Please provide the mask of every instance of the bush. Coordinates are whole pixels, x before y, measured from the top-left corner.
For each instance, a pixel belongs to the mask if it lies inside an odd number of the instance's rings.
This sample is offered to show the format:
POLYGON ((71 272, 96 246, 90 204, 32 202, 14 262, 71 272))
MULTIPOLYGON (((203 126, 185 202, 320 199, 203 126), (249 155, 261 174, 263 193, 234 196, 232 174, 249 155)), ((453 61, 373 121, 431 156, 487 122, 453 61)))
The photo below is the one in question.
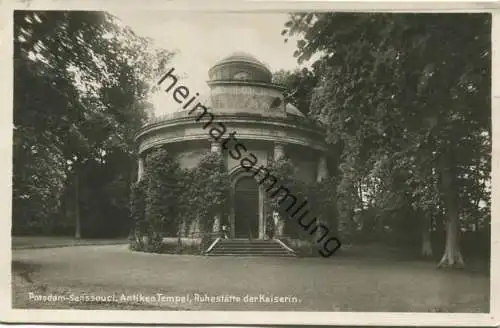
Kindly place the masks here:
POLYGON ((144 176, 139 182, 133 185, 130 204, 130 214, 134 223, 134 227, 131 238, 130 249, 149 252, 160 253, 164 251, 163 237, 166 229, 171 232, 177 233, 178 223, 180 212, 179 194, 182 187, 182 173, 177 162, 171 158, 165 149, 161 148, 154 150, 147 155, 144 176))
POLYGON ((163 234, 164 229, 172 230, 176 230, 178 226, 177 221, 180 209, 178 198, 182 188, 179 179, 181 172, 178 162, 173 159, 164 148, 154 149, 147 157, 146 160, 145 180, 147 180, 147 188, 145 196, 145 218, 148 223, 148 228, 153 239, 156 240, 161 237, 155 236, 163 234))
POLYGON ((271 238, 272 238, 275 236, 276 232, 276 228, 274 222, 273 216, 271 211, 266 211, 266 221, 265 234, 271 238))
POLYGON ((181 238, 180 240, 177 238, 163 238, 164 249, 164 253, 174 254, 197 255, 201 254, 201 238, 181 238))
POLYGON ((199 163, 189 174, 189 180, 191 183, 188 189, 189 206, 184 207, 191 213, 186 213, 182 216, 191 218, 195 217, 200 219, 200 225, 203 232, 208 233, 212 232, 214 217, 218 214, 221 218, 228 213, 228 204, 230 185, 229 174, 223 159, 219 153, 207 153, 202 158, 199 163))
POLYGON ((230 185, 228 171, 219 153, 207 153, 196 167, 190 170, 182 169, 168 154, 166 150, 159 148, 151 152, 146 158, 145 174, 141 181, 133 185, 131 192, 130 213, 134 226, 130 239, 130 249, 135 250, 159 253, 159 252, 178 253, 199 253, 209 247, 214 239, 211 235, 214 218, 217 214, 221 219, 227 214, 230 185), (182 236, 181 225, 181 220, 188 226, 194 220, 199 220, 202 231, 207 233, 196 246, 180 244, 176 245, 163 243, 165 236, 182 236))
POLYGON ((164 251, 163 234, 164 233, 151 232, 149 235, 149 242, 147 246, 146 245, 146 250, 147 252, 156 253, 163 253, 164 251))
POLYGON ((280 239, 283 243, 295 251, 296 255, 300 257, 320 257, 319 251, 321 247, 317 244, 311 241, 294 238, 285 237, 280 239))
POLYGON ((200 253, 201 253, 208 249, 210 246, 215 240, 214 236, 211 234, 204 234, 201 240, 200 249, 200 253))

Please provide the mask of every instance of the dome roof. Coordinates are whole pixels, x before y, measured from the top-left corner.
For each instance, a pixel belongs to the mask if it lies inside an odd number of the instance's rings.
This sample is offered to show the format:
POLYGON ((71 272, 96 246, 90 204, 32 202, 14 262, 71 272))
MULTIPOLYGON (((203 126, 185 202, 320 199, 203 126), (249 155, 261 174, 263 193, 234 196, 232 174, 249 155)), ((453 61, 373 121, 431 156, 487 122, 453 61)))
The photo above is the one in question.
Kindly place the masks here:
POLYGON ((245 52, 235 52, 224 58, 214 65, 215 66, 227 63, 234 62, 241 62, 252 63, 256 65, 262 66, 267 69, 269 70, 269 68, 262 62, 257 59, 257 58, 250 54, 245 52))
POLYGON ((244 52, 235 52, 223 58, 213 66, 209 71, 209 77, 211 81, 233 81, 237 80, 258 82, 271 83, 272 75, 270 68, 265 64, 257 59, 251 54, 244 52))
POLYGON ((287 103, 285 107, 286 112, 289 114, 301 117, 305 117, 305 116, 297 107, 290 103, 287 103))

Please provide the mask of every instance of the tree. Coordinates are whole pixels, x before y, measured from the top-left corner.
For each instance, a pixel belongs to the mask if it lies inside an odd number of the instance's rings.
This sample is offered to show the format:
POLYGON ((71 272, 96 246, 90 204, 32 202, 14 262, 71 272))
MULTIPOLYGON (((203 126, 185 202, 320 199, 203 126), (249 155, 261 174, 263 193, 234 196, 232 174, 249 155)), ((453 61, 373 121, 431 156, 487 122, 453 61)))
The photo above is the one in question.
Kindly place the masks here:
POLYGON ((273 222, 273 212, 277 212, 279 215, 279 220, 273 228, 275 236, 282 236, 284 233, 286 226, 285 227, 289 214, 287 210, 286 210, 289 205, 283 195, 279 194, 275 194, 280 186, 287 188, 296 195, 299 192, 298 183, 295 177, 295 172, 294 165, 288 157, 284 156, 271 162, 267 168, 272 173, 273 177, 277 179, 278 183, 276 185, 270 183, 275 182, 268 179, 264 185, 266 192, 265 202, 270 211, 267 211, 268 216, 266 221, 273 222))
POLYGON ((147 224, 145 215, 146 207, 146 192, 148 183, 146 179, 142 179, 132 184, 131 189, 130 203, 129 205, 131 221, 133 222, 130 236, 131 240, 130 247, 135 250, 143 250, 144 246, 142 238, 147 232, 147 224))
POLYGON ((150 245, 147 246, 149 251, 156 252, 160 252, 163 245, 163 237, 165 233, 172 234, 178 228, 177 220, 179 216, 180 209, 178 197, 182 189, 181 180, 178 176, 181 172, 178 162, 163 148, 153 149, 146 157, 145 170, 145 178, 147 186, 145 192, 145 219, 147 226, 147 234, 150 245))
POLYGON ((14 182, 13 217, 16 228, 28 220, 47 227, 46 221, 50 216, 52 224, 60 225, 66 216, 63 212, 75 217, 76 237, 80 237, 80 227, 98 231, 87 223, 96 216, 104 220, 126 213, 129 186, 132 180, 130 172, 134 164, 133 156, 135 149, 133 138, 135 132, 144 122, 148 96, 155 88, 155 80, 173 53, 154 48, 150 40, 136 36, 131 30, 118 22, 116 18, 104 12, 54 11, 15 11, 14 16, 14 182), (28 176, 51 177, 51 181, 34 185, 28 176), (108 191, 98 197, 91 197, 91 190, 102 189, 108 191), (38 204, 50 205, 50 213, 40 210, 38 204), (103 171, 112 172, 103 180, 96 177, 103 171), (119 162, 123 164, 114 171, 108 169, 119 162), (61 204, 71 206, 72 210, 61 208, 61 204), (50 195, 53 200, 42 198, 43 194, 50 195), (84 225, 79 221, 82 214, 85 218, 84 225), (114 215, 100 214, 114 210, 114 215), (84 179, 89 176, 96 179, 84 179))
POLYGON ((220 219, 227 214, 230 186, 229 174, 221 154, 214 152, 209 152, 203 156, 197 166, 193 169, 191 178, 192 186, 190 193, 192 201, 190 211, 195 213, 194 217, 200 221, 200 229, 203 233, 212 232, 215 219, 220 219))
POLYGON ((285 86, 287 89, 286 100, 298 108, 303 113, 308 116, 309 112, 311 100, 313 91, 318 81, 317 75, 315 75, 314 71, 307 68, 297 69, 293 71, 283 70, 276 71, 273 75, 273 83, 279 84, 285 86))
POLYGON ((318 220, 329 227, 330 231, 334 233, 338 233, 338 214, 336 200, 337 197, 336 192, 337 183, 335 177, 331 176, 320 181, 314 181, 307 186, 308 198, 311 202, 310 206, 318 220))
POLYGON ((340 201, 345 198, 352 210, 353 187, 367 177, 376 182, 374 187, 366 188, 362 195, 383 187, 389 187, 384 192, 398 193, 405 192, 392 184, 382 184, 372 170, 376 162, 394 170, 406 184, 412 186, 413 195, 402 197, 401 202, 411 202, 414 209, 429 209, 429 196, 431 204, 442 203, 446 224, 446 247, 440 266, 459 266, 463 264, 458 242, 460 205, 470 203, 465 186, 471 184, 484 191, 482 195, 490 197, 483 186, 489 178, 489 167, 483 166, 480 178, 463 174, 483 163, 489 163, 491 134, 490 125, 490 39, 491 17, 486 14, 361 14, 339 13, 304 13, 291 15, 282 35, 299 35, 296 54, 299 61, 308 60, 314 54, 321 55, 316 64, 323 73, 313 96, 311 113, 327 126, 328 142, 341 145, 341 177, 338 188, 340 201), (433 188, 427 188, 425 184, 432 180, 436 182, 433 188))

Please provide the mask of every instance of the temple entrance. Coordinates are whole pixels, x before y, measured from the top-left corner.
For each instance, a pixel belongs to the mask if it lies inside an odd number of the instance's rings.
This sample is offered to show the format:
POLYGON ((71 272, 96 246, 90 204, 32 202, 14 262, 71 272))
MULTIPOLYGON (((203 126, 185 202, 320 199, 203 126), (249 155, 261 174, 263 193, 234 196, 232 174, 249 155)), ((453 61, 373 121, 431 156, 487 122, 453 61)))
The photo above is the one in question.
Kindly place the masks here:
POLYGON ((256 239, 260 236, 258 235, 259 221, 259 186, 253 177, 247 177, 243 177, 236 182, 234 203, 235 209, 235 221, 234 232, 235 238, 256 239))

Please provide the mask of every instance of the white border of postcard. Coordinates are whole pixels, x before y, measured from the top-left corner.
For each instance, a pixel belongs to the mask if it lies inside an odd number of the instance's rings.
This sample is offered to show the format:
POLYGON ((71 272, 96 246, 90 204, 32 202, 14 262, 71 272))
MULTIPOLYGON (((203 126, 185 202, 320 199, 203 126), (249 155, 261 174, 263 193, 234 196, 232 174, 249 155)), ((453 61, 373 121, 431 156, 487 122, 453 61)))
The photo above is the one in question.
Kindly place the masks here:
POLYGON ((500 2, 485 1, 481 2, 447 1, 436 2, 424 1, 405 2, 351 1, 336 2, 294 1, 211 1, 207 0, 195 1, 129 1, 125 0, 43 1, 30 0, 20 1, 11 0, 0 5, 0 42, 2 46, 0 90, 4 110, 0 111, 1 169, 0 184, 4 215, 0 221, 0 230, 4 237, 0 239, 0 261, 2 278, 0 282, 1 321, 6 323, 25 322, 33 323, 118 324, 213 324, 278 325, 331 325, 428 326, 500 326, 499 282, 500 274, 499 242, 500 228, 498 196, 495 186, 499 184, 499 159, 500 143, 495 142, 500 136, 499 122, 500 98, 500 62, 498 48, 500 41, 500 2), (13 9, 45 10, 107 10, 119 6, 128 8, 132 11, 143 10, 218 11, 270 11, 281 12, 319 10, 328 11, 343 11, 450 12, 493 12, 492 37, 492 104, 493 110, 492 187, 492 230, 490 302, 490 314, 440 313, 340 312, 298 312, 174 311, 76 310, 30 310, 11 309, 11 228, 12 118, 12 83, 13 79, 12 58, 13 9))

